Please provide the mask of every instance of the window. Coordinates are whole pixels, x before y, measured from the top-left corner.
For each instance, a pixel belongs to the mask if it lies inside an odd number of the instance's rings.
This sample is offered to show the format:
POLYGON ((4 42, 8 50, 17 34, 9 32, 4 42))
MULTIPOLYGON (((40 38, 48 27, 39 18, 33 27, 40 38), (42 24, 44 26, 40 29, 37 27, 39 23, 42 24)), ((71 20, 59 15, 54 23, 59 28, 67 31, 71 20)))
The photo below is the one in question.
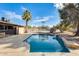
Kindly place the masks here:
POLYGON ((4 26, 2 25, 0 25, 0 30, 3 30, 4 28, 4 26))

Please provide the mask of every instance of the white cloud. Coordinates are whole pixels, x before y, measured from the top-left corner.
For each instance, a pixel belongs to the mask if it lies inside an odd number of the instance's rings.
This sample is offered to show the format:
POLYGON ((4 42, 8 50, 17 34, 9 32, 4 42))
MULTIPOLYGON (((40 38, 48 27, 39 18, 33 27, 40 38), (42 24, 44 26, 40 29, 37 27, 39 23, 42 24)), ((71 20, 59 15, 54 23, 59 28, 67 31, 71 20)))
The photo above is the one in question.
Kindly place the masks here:
POLYGON ((44 17, 36 17, 34 21, 34 22, 38 23, 36 22, 40 22, 45 21, 45 22, 49 20, 51 20, 49 19, 54 17, 52 16, 48 16, 44 17))
POLYGON ((57 3, 53 5, 55 6, 55 7, 59 9, 62 9, 64 7, 63 3, 57 3))
POLYGON ((13 19, 17 19, 21 20, 22 19, 21 15, 14 13, 16 12, 7 11, 3 11, 4 15, 8 18, 13 19))
POLYGON ((23 6, 21 6, 21 8, 23 11, 28 10, 28 9, 23 6))
POLYGON ((54 27, 52 26, 54 25, 49 25, 50 28, 54 27))

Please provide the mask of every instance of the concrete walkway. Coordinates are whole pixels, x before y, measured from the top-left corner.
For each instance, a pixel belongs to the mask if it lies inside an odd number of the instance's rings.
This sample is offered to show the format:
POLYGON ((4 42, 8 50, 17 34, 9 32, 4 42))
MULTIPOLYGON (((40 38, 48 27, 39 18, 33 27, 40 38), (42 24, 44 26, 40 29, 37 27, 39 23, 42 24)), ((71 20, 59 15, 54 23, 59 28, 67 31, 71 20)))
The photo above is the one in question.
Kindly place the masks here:
POLYGON ((25 44, 24 44, 23 40, 27 38, 29 35, 25 34, 23 35, 13 35, 8 37, 2 38, 0 38, 0 55, 9 55, 10 57, 10 55, 14 56, 19 55, 17 56, 22 55, 27 55, 28 51, 25 44))

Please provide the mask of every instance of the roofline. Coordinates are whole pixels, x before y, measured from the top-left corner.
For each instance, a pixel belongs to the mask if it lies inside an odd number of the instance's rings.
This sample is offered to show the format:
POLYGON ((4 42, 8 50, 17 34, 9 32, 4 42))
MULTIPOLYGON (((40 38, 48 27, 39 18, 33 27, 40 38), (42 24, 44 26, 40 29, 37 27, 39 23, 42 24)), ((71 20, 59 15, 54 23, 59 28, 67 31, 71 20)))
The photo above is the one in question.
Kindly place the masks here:
POLYGON ((11 25, 16 26, 24 27, 24 26, 11 23, 10 22, 0 21, 0 23, 11 25))

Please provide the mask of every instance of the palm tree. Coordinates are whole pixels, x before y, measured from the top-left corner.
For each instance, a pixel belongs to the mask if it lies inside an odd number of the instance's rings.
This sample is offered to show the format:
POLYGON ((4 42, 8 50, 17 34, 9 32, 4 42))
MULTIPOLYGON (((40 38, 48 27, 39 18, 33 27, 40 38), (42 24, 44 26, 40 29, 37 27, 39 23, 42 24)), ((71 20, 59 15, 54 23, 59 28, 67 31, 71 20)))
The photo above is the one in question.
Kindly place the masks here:
POLYGON ((28 25, 28 21, 31 20, 31 13, 27 10, 25 11, 24 12, 22 16, 22 19, 26 21, 26 28, 25 26, 26 30, 25 32, 27 32, 28 25))
POLYGON ((63 18, 63 21, 67 21, 67 22, 76 26, 77 30, 75 35, 79 35, 79 4, 76 4, 70 3, 66 5, 64 4, 65 7, 61 10, 59 10, 60 16, 62 20, 63 18))

